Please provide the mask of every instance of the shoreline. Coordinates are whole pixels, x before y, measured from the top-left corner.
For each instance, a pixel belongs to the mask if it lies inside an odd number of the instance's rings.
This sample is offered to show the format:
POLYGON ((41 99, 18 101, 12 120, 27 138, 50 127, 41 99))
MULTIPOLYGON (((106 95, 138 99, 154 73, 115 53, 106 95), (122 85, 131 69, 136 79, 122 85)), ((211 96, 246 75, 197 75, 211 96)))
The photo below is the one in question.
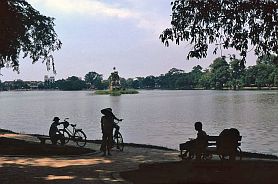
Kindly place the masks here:
MULTIPOLYGON (((35 150, 42 149, 51 150, 55 154, 29 155, 0 155, 0 183, 12 183, 17 180, 17 184, 23 184, 27 183, 31 184, 44 183, 65 183, 69 184, 84 183, 98 183, 103 184, 124 183, 122 184, 135 183, 141 184, 160 183, 171 184, 176 183, 195 184, 197 183, 202 184, 223 183, 234 184, 242 183, 262 184, 260 183, 274 184, 278 179, 277 171, 278 167, 278 160, 277 156, 269 156, 261 154, 254 155, 249 158, 244 156, 241 160, 231 161, 227 160, 221 161, 217 156, 210 160, 181 160, 178 156, 180 151, 167 148, 161 146, 127 143, 123 152, 112 148, 112 156, 102 156, 102 152, 98 151, 100 147, 100 140, 89 140, 85 149, 91 149, 89 153, 69 154, 57 154, 57 149, 63 149, 69 146, 57 146, 50 144, 40 144, 38 140, 32 143, 37 146, 35 150), (255 158, 256 156, 262 158, 255 158)), ((0 144, 2 144, 0 152, 8 145, 3 145, 3 137, 16 140, 18 149, 20 147, 26 150, 26 144, 21 140, 34 141, 35 135, 31 135, 16 133, 12 131, 0 129, 0 144)), ((8 144, 13 149, 13 145, 8 144)), ((251 155, 257 153, 247 153, 251 155)), ((72 151, 72 147, 68 148, 72 151)))
MULTIPOLYGON (((221 89, 209 89, 201 88, 183 89, 162 89, 158 88, 150 89, 149 88, 143 89, 145 88, 139 89, 135 89, 139 91, 142 90, 150 91, 153 90, 158 90, 167 91, 165 90, 174 91, 191 91, 189 90, 196 91, 210 91, 208 90, 215 91, 278 91, 278 87, 259 87, 261 88, 255 87, 242 87, 244 88, 236 89, 225 88, 221 89)), ((0 90, 0 92, 19 92, 36 91, 66 91, 64 92, 73 91, 89 91, 93 92, 100 91, 108 91, 106 90, 94 90, 90 89, 74 90, 69 90, 51 89, 16 89, 12 90, 0 90)), ((106 94, 97 94, 100 95, 108 95, 106 94)), ((130 93, 133 94, 135 93, 130 93)))
MULTIPOLYGON (((175 151, 179 152, 179 150, 174 149, 162 146, 146 144, 130 143, 124 143, 125 146, 136 148, 153 149, 168 151, 175 151)), ((242 157, 245 158, 250 158, 267 159, 271 159, 278 160, 278 156, 273 154, 267 154, 263 153, 253 152, 242 151, 242 157)), ((3 134, 12 134, 23 135, 23 134, 11 131, 12 130, 1 129, 0 127, 0 135, 3 134)), ((87 140, 87 143, 92 143, 100 145, 101 144, 101 140, 87 140)), ((25 134, 25 135, 37 137, 35 136, 41 136, 41 134, 25 134)), ((44 144, 47 145, 52 145, 50 144, 44 144)))

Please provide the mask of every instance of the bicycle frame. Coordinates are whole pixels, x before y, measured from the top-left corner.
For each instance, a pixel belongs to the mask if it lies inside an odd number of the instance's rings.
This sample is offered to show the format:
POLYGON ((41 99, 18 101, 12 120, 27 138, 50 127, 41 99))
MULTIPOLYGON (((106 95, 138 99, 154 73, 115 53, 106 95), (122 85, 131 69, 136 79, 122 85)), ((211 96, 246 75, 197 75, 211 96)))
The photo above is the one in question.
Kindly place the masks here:
POLYGON ((115 138, 120 131, 118 130, 120 130, 120 126, 118 125, 119 121, 116 123, 115 121, 115 125, 117 126, 112 127, 115 129, 113 133, 113 135, 115 138))
POLYGON ((74 133, 75 135, 76 129, 76 128, 72 126, 71 125, 72 129, 71 131, 68 127, 65 128, 64 126, 64 130, 68 132, 71 138, 72 136, 73 138, 74 133))
POLYGON ((64 135, 66 142, 65 140, 65 144, 69 142, 69 140, 71 140, 75 142, 78 146, 83 147, 86 145, 86 134, 81 130, 83 129, 78 129, 76 128, 76 124, 71 124, 66 120, 69 118, 65 118, 64 122, 60 123, 64 125, 65 126, 61 129, 58 130, 64 135), (72 129, 68 127, 71 126, 72 128, 72 129))
POLYGON ((65 127, 65 124, 62 130, 67 132, 69 134, 70 138, 74 138, 74 134, 75 134, 77 130, 81 130, 83 129, 78 129, 74 128, 76 127, 76 124, 71 124, 66 120, 69 118, 65 118, 63 123, 65 123, 69 125, 65 127), (72 127, 72 131, 70 128, 67 127, 71 126, 72 127))
POLYGON ((113 133, 113 143, 112 147, 115 147, 116 146, 118 150, 119 148, 120 152, 121 150, 122 152, 124 147, 123 138, 119 130, 120 130, 120 126, 118 125, 119 121, 115 122, 113 123, 115 123, 114 127, 115 129, 113 133))

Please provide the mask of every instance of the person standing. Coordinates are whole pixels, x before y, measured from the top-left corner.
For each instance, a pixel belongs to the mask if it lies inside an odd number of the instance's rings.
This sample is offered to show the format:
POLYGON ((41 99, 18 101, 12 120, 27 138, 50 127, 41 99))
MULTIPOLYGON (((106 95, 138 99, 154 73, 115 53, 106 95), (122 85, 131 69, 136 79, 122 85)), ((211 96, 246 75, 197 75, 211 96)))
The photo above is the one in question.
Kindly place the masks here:
POLYGON ((114 119, 115 119, 119 121, 123 120, 122 119, 118 119, 113 113, 111 108, 104 108, 106 109, 102 109, 101 112, 104 116, 101 117, 101 122, 102 138, 102 142, 100 150, 103 151, 103 156, 106 156, 106 151, 108 155, 111 156, 111 150, 113 142, 113 128, 116 128, 117 131, 117 127, 115 127, 114 119))

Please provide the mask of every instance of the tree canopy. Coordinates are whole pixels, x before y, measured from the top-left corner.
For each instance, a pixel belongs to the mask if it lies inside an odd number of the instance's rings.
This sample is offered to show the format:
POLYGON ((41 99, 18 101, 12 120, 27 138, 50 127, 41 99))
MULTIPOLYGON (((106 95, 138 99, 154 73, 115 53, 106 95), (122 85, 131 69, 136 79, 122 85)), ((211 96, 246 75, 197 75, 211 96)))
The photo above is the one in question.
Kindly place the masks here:
POLYGON ((97 73, 93 71, 88 73, 85 76, 85 82, 90 83, 91 87, 94 89, 99 89, 103 88, 102 79, 103 81, 103 76, 104 75, 100 74, 97 73))
POLYGON ((33 64, 39 60, 46 63, 48 71, 51 67, 55 73, 54 60, 52 55, 52 52, 61 48, 61 42, 58 38, 56 33, 54 29, 54 18, 48 17, 40 14, 40 12, 33 8, 29 3, 24 0, 1 0, 0 3, 0 69, 4 67, 12 67, 14 70, 19 71, 19 57, 22 55, 23 58, 30 57, 33 64))
POLYGON ((171 3, 172 7, 172 16, 171 27, 164 30, 160 36, 161 41, 167 46, 169 46, 169 41, 175 41, 177 45, 182 41, 188 41, 193 45, 186 58, 203 58, 207 56, 208 49, 211 44, 214 48, 214 54, 220 50, 221 53, 223 49, 233 48, 240 53, 241 59, 241 65, 244 65, 247 53, 254 48, 255 54, 260 57, 272 54, 278 55, 278 4, 277 0, 195 0, 175 0, 171 3))

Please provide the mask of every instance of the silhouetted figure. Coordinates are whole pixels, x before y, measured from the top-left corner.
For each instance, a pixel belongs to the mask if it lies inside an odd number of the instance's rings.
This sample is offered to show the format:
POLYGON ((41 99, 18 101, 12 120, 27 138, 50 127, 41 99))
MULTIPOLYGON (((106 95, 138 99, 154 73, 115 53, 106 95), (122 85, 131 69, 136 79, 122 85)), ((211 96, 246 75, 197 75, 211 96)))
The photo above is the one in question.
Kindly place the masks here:
POLYGON ((115 119, 119 121, 122 121, 122 119, 118 119, 113 113, 111 108, 105 108, 107 109, 102 109, 101 112, 104 116, 101 117, 101 124, 102 136, 102 140, 101 151, 103 151, 103 156, 105 156, 107 150, 108 155, 111 155, 111 150, 113 142, 113 131, 114 127, 116 129, 115 134, 116 135, 119 130, 119 126, 114 122, 114 118, 115 119))
POLYGON ((187 150, 190 150, 190 154, 194 153, 196 155, 196 159, 201 159, 201 153, 206 149, 208 142, 207 136, 206 132, 202 130, 202 123, 200 122, 196 122, 194 126, 195 126, 195 130, 197 131, 197 138, 186 142, 185 144, 184 142, 184 148, 185 146, 187 150))
POLYGON ((54 117, 53 122, 50 127, 49 132, 49 134, 52 144, 57 144, 57 141, 60 140, 62 145, 65 144, 65 140, 64 136, 60 133, 58 128, 57 126, 61 124, 63 124, 63 122, 60 123, 59 120, 60 120, 59 117, 54 117))

